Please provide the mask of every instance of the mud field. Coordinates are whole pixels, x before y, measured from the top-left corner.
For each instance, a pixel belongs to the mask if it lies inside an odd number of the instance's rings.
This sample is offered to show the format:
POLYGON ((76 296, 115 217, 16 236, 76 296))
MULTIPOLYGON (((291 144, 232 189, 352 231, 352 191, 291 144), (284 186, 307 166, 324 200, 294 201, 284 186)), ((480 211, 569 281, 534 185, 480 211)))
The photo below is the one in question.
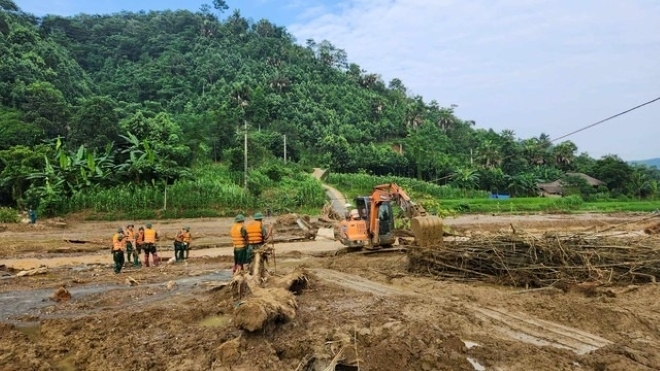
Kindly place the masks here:
MULTIPOLYGON (((40 222, 38 226, 13 225, 0 227, 3 246, 0 250, 0 356, 0 370, 320 370, 660 370, 660 285, 652 283, 634 286, 614 286, 598 291, 580 289, 579 285, 561 290, 528 290, 474 282, 468 283, 437 280, 430 276, 408 273, 406 254, 334 254, 342 246, 324 229, 313 241, 275 244, 276 258, 267 264, 271 274, 264 284, 274 299, 262 306, 263 327, 251 332, 246 329, 244 314, 257 294, 238 296, 231 285, 232 249, 228 245, 231 219, 202 219, 153 223, 165 238, 158 250, 163 260, 158 267, 136 268, 127 265, 120 275, 113 274, 108 241, 117 227, 128 223, 81 222, 74 220, 40 222), (194 240, 190 260, 172 265, 166 262, 173 254, 170 240, 181 226, 190 225, 194 240), (281 286, 292 271, 304 274, 301 284, 281 286), (35 268, 34 275, 16 276, 21 271, 35 268), (269 310, 280 311, 278 316, 268 316, 269 310)), ((567 216, 470 216, 444 220, 455 232, 470 235, 497 233, 515 228, 519 233, 570 232, 609 233, 613 235, 643 235, 643 229, 657 220, 645 215, 609 215, 586 214, 567 216)))

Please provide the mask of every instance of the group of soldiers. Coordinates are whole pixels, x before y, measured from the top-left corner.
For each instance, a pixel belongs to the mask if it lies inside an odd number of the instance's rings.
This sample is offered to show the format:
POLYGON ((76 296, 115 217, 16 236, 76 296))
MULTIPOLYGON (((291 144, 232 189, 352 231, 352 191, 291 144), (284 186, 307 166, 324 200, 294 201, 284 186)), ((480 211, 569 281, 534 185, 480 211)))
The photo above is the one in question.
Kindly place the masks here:
MULTIPOLYGON (((156 243, 160 237, 157 231, 153 229, 151 223, 146 223, 144 227, 140 227, 136 233, 133 224, 118 228, 112 239, 112 251, 115 273, 120 273, 126 262, 132 260, 133 266, 138 267, 142 265, 138 256, 144 251, 144 266, 149 267, 149 255, 152 255, 153 266, 158 266, 159 261, 156 243)), ((234 224, 231 229, 230 234, 234 250, 234 263, 232 272, 236 273, 245 269, 252 259, 253 253, 267 242, 272 234, 272 230, 263 225, 264 216, 260 211, 253 215, 252 221, 246 223, 244 215, 240 214, 236 215, 234 224)), ((177 233, 174 243, 175 261, 181 261, 188 258, 192 239, 189 227, 184 227, 177 233)))
MULTIPOLYGON (((151 223, 146 223, 144 227, 140 226, 137 232, 135 232, 133 223, 124 227, 119 227, 112 239, 112 252, 114 264, 114 273, 120 273, 126 261, 132 261, 134 267, 138 267, 142 265, 139 259, 139 255, 144 251, 144 266, 150 267, 149 258, 150 254, 154 266, 158 266, 159 260, 156 243, 160 237, 157 231, 153 229, 151 223)), ((190 245, 192 238, 189 227, 185 227, 177 233, 174 243, 174 248, 176 261, 187 259, 189 254, 190 245)))
POLYGON ((260 211, 253 215, 253 220, 245 224, 245 216, 239 213, 235 218, 235 222, 230 231, 230 235, 234 249, 234 265, 232 271, 234 274, 245 269, 245 266, 251 262, 254 251, 258 249, 266 243, 270 238, 272 233, 272 229, 266 228, 263 224, 263 215, 260 211))

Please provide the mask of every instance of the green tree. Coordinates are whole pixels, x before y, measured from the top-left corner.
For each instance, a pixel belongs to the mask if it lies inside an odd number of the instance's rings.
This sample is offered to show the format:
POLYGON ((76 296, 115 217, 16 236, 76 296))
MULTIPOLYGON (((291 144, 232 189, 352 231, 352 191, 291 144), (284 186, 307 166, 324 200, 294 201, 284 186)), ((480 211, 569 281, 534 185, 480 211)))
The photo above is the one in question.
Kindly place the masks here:
POLYGON ((41 129, 44 135, 49 138, 53 138, 59 136, 66 136, 67 132, 67 126, 70 116, 70 111, 69 106, 65 100, 63 94, 50 83, 46 82, 32 83, 26 87, 24 97, 25 101, 21 107, 24 112, 24 117, 25 121, 34 123, 37 127, 41 129))
POLYGON ((615 195, 628 193, 628 186, 632 181, 631 179, 633 171, 631 167, 624 161, 615 155, 607 155, 596 161, 595 162, 592 168, 593 176, 607 184, 607 188, 615 195))
POLYGON ((74 147, 83 145, 91 149, 100 149, 104 148, 110 143, 116 142, 119 138, 119 120, 115 110, 115 103, 111 98, 98 96, 83 100, 72 120, 70 126, 69 139, 74 147))

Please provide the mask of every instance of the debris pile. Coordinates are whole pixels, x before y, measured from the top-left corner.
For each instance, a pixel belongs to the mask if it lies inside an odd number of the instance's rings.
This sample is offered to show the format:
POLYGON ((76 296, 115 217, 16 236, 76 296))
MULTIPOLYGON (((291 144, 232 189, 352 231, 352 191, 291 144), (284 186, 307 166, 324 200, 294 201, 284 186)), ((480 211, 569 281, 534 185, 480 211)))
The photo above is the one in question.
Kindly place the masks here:
POLYGON ((321 213, 321 217, 318 219, 327 222, 340 221, 344 219, 346 217, 343 215, 341 215, 335 210, 330 202, 327 202, 323 207, 321 213))
POLYGON ((60 287, 59 289, 55 291, 53 295, 51 296, 51 300, 52 300, 59 303, 61 302, 65 302, 71 299, 72 296, 71 296, 70 292, 63 287, 60 287))
POLYGON ((527 235, 507 235, 503 234, 491 237, 481 237, 458 241, 445 241, 442 247, 421 248, 417 247, 408 249, 409 271, 430 274, 440 278, 467 281, 486 281, 504 285, 531 287, 542 287, 560 284, 570 284, 588 282, 596 284, 629 284, 655 282, 660 276, 660 248, 647 239, 629 239, 576 235, 569 236, 549 235, 538 237, 527 235))
POLYGON ((273 226, 274 231, 277 237, 275 242, 282 242, 302 240, 314 240, 318 232, 318 228, 312 225, 310 221, 310 217, 307 215, 302 215, 292 213, 279 216, 276 220, 273 226))
POLYGON ((645 234, 654 235, 660 234, 660 223, 656 223, 644 229, 645 234))

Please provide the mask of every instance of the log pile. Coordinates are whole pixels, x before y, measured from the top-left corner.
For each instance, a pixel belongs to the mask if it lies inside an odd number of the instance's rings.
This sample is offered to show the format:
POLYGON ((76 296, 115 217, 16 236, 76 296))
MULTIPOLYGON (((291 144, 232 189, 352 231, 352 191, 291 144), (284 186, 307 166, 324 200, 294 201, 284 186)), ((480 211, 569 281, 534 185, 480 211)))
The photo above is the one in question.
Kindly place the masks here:
POLYGON ((557 235, 546 235, 542 237, 527 235, 502 235, 474 238, 461 241, 445 241, 441 247, 422 248, 416 247, 408 249, 409 267, 410 272, 429 274, 442 279, 465 281, 484 281, 504 285, 530 287, 542 287, 560 284, 571 284, 589 282, 596 284, 630 284, 654 282, 660 277, 660 247, 650 238, 629 239, 580 235, 563 236, 557 235))

